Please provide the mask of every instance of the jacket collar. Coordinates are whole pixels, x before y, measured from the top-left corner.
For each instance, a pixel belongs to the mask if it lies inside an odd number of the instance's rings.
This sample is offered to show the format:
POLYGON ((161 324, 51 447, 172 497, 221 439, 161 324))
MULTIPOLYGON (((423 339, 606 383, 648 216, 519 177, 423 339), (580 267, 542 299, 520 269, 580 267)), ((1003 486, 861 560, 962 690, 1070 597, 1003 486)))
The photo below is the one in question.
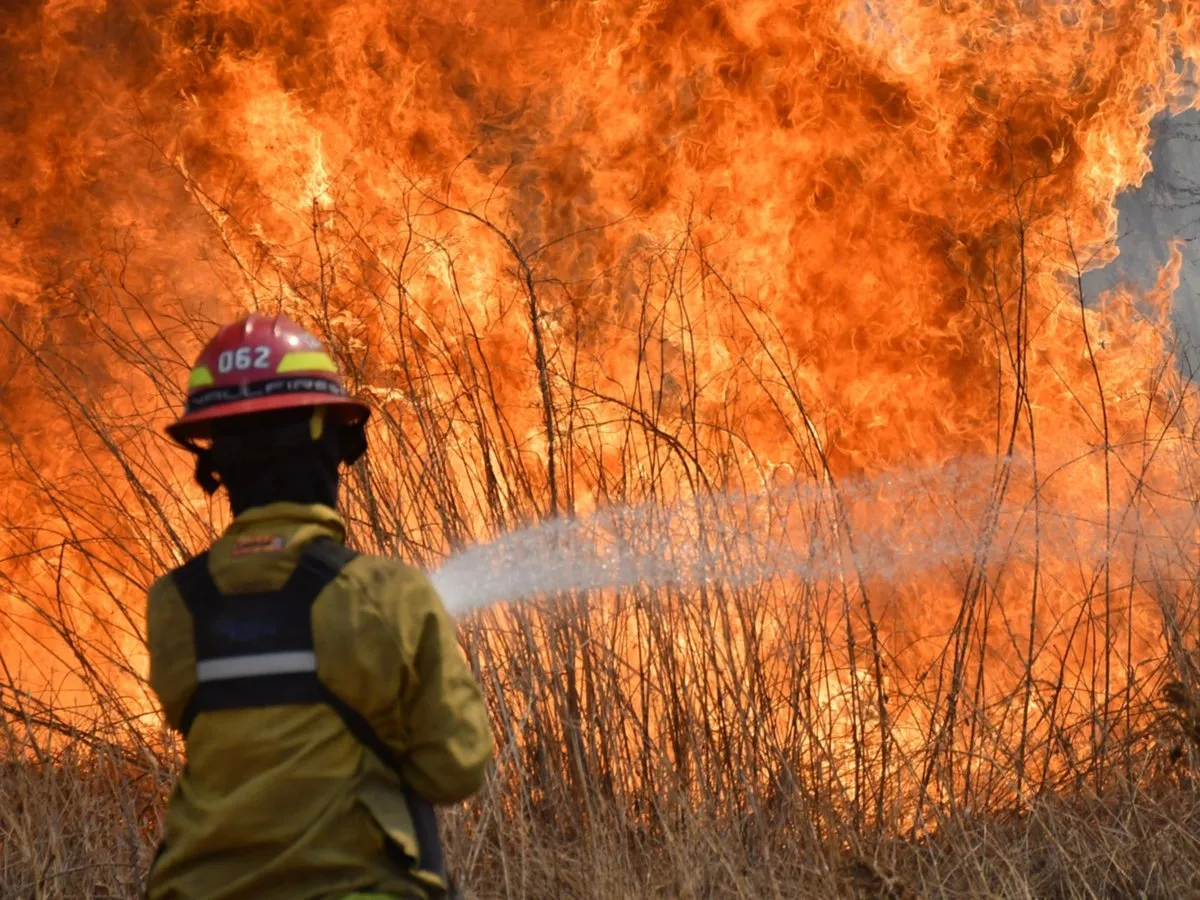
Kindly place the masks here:
POLYGON ((346 530, 343 520, 336 510, 322 504, 303 504, 280 502, 249 509, 237 516, 225 532, 225 536, 230 537, 271 528, 293 531, 305 526, 316 526, 338 540, 344 542, 346 537, 346 530))

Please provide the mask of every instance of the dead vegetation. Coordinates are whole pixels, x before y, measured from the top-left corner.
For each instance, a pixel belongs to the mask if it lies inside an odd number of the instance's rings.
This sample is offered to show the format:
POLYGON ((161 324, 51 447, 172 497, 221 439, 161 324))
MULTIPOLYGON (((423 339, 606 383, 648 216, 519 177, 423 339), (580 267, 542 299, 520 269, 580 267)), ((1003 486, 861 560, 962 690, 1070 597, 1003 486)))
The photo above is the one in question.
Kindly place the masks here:
MULTIPOLYGON (((444 819, 451 855, 467 898, 606 898, 644 896, 682 898, 770 897, 925 898, 986 897, 1043 898, 1168 898, 1194 896, 1200 888, 1200 803, 1188 777, 1179 769, 1149 785, 1114 784, 1104 797, 1048 792, 1019 812, 995 810, 949 817, 934 832, 916 839, 860 832, 801 787, 771 801, 748 792, 749 811, 736 814, 714 802, 690 802, 664 791, 651 814, 636 820, 627 808, 591 785, 584 811, 553 795, 541 809, 515 798, 497 779, 476 802, 444 819)), ((0 752, 7 761, 0 769, 0 898, 134 898, 140 895, 172 769, 156 755, 62 741, 55 750, 31 747, 13 728, 4 730, 0 752)), ((509 754, 520 738, 506 732, 502 741, 509 754)))

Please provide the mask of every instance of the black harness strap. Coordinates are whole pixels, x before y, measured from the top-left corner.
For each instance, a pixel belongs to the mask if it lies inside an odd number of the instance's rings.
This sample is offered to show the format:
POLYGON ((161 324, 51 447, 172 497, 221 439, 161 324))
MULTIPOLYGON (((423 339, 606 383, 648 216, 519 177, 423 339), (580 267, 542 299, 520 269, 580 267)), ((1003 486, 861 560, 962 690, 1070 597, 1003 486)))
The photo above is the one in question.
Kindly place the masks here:
POLYGON ((314 653, 310 611, 318 596, 355 555, 331 540, 317 540, 305 549, 288 581, 280 590, 227 596, 220 593, 209 572, 207 554, 196 557, 176 572, 175 581, 193 620, 199 683, 182 716, 181 730, 186 738, 197 715, 208 711, 324 702, 324 687, 316 676, 315 656, 292 671, 270 671, 265 664, 289 655, 294 660, 314 653), (221 667, 234 660, 241 661, 243 674, 206 679, 205 668, 221 667))
MULTIPOLYGON (((333 709, 356 740, 402 778, 400 757, 377 734, 366 718, 334 693, 317 676, 312 629, 312 607, 319 595, 358 554, 330 538, 319 538, 307 544, 290 579, 278 591, 223 595, 212 580, 206 552, 192 559, 174 572, 174 579, 194 622, 198 685, 183 714, 180 730, 185 740, 197 716, 209 711, 301 704, 324 703, 333 709)), ((434 806, 406 786, 404 794, 414 826, 421 857, 412 863, 447 880, 445 861, 434 806)))

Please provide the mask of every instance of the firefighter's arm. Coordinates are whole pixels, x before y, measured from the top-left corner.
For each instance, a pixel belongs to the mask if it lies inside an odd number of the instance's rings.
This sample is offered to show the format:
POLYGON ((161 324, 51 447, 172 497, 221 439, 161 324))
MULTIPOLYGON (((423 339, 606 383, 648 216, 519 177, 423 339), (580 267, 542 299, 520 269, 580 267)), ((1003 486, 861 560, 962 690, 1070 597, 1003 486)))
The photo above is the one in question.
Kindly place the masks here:
POLYGON ((411 656, 412 681, 402 700, 406 749, 403 774, 408 784, 428 801, 441 804, 457 803, 478 791, 483 784, 493 749, 493 738, 483 697, 456 639, 455 628, 434 588, 423 575, 411 579, 400 606, 411 656))

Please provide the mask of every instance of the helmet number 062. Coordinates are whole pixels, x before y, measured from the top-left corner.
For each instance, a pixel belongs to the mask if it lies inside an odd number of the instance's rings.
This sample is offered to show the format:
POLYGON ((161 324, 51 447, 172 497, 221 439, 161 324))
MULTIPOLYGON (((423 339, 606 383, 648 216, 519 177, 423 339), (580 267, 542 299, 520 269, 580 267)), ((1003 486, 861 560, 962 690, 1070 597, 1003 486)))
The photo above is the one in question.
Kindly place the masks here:
POLYGON ((252 369, 266 370, 270 368, 270 353, 271 347, 260 345, 252 348, 245 346, 221 352, 218 357, 217 366, 219 372, 225 374, 235 371, 244 371, 252 369))

